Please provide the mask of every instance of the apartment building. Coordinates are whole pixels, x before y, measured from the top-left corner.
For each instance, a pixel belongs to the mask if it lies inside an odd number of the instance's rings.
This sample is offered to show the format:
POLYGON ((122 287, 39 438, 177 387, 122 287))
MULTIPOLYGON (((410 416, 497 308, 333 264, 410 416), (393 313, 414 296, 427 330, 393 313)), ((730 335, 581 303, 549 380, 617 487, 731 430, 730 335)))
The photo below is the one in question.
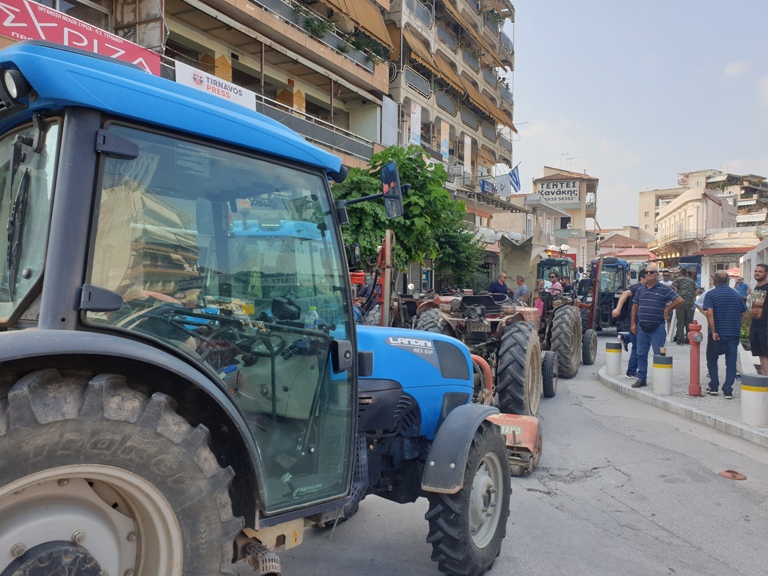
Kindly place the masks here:
MULTIPOLYGON (((291 127, 312 142, 339 155, 346 167, 364 166, 373 153, 389 145, 420 144, 429 157, 451 169, 452 179, 448 184, 455 198, 466 202, 474 226, 490 226, 494 213, 519 210, 496 194, 492 171, 494 164, 511 164, 514 100, 506 77, 514 71, 514 45, 503 29, 505 22, 514 23, 515 9, 510 0, 186 0, 42 0, 42 4, 161 54, 161 75, 180 81, 204 80, 204 87, 234 98, 291 127)), ((0 28, 0 45, 22 37, 9 28, 0 28)), ((81 28, 70 44, 87 49, 92 46, 81 28)), ((17 4, 21 14, 29 0, 8 0, 9 5, 17 4)))

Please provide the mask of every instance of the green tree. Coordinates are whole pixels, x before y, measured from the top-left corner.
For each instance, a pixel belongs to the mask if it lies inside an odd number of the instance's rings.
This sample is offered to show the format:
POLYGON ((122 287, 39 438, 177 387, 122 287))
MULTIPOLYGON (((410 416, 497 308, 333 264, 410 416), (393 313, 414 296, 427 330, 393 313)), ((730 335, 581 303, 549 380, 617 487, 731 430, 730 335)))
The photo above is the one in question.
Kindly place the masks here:
POLYGON ((429 259, 434 261, 436 270, 450 271, 457 284, 465 283, 477 268, 482 258, 483 247, 466 227, 465 217, 466 209, 463 203, 453 200, 444 185, 448 175, 442 164, 427 164, 422 148, 418 146, 401 147, 392 146, 372 156, 369 169, 352 169, 344 182, 333 185, 334 198, 348 200, 380 192, 379 172, 382 166, 391 161, 397 161, 401 182, 411 184, 410 190, 403 200, 404 213, 402 218, 387 221, 382 202, 367 202, 347 207, 350 223, 343 231, 345 243, 359 242, 364 261, 375 260, 377 247, 381 244, 386 228, 393 229, 396 239, 395 261, 401 269, 409 263, 429 259))

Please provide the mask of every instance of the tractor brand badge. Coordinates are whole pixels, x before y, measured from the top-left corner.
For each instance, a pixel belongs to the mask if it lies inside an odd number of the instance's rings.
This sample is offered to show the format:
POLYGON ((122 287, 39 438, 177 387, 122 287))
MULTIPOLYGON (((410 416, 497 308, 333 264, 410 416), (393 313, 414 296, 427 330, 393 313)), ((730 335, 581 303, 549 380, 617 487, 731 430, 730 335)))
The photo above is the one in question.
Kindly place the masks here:
POLYGON ((423 338, 405 337, 388 337, 385 342, 392 346, 396 347, 413 354, 427 361, 436 368, 439 368, 439 362, 432 340, 423 338))

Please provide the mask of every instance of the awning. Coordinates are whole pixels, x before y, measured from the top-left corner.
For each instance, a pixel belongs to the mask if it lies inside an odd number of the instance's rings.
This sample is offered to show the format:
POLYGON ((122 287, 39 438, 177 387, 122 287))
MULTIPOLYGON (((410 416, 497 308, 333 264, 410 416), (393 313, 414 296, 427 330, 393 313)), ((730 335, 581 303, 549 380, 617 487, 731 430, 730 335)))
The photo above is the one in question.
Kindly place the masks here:
POLYGON ((463 85, 457 74, 449 60, 443 56, 439 52, 435 52, 435 62, 439 69, 439 75, 443 78, 455 89, 462 94, 464 91, 463 85))
POLYGON ((493 156, 493 152, 486 147, 485 146, 481 146, 478 151, 478 163, 482 163, 488 167, 492 167, 496 162, 493 156))
POLYGON ((359 25, 362 29, 388 48, 392 48, 393 44, 390 38, 382 15, 378 8, 368 0, 332 0, 339 3, 344 3, 347 9, 346 11, 351 17, 353 21, 359 25))
POLYGON ((486 101, 475 86, 468 80, 462 77, 460 79, 466 91, 469 96, 470 100, 482 110, 488 113, 486 101))
POLYGON ((444 3, 448 11, 454 19, 458 22, 461 27, 465 29, 470 36, 480 45, 482 49, 494 65, 505 69, 505 67, 500 58, 496 53, 483 39, 479 37, 474 29, 464 19, 459 12, 457 8, 453 5, 451 0, 444 0, 444 3))
POLYGON ((403 28, 402 30, 404 38, 411 49, 412 57, 431 70, 434 74, 442 75, 439 70, 437 65, 433 59, 429 47, 419 38, 415 35, 407 28, 403 28))
POLYGON ((509 119, 498 107, 490 98, 481 93, 481 97, 482 96, 487 106, 490 115, 499 123, 508 127, 510 123, 509 119))

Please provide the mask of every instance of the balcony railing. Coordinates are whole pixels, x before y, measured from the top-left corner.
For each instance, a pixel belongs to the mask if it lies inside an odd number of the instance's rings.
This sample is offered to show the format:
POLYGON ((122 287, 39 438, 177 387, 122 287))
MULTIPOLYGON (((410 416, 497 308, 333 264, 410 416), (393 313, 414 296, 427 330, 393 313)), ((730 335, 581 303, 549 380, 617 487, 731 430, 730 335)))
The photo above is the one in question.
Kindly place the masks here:
POLYGON ((506 150, 511 150, 512 146, 512 145, 509 139, 501 134, 499 134, 498 137, 498 142, 500 146, 506 150))
POLYGON ((500 38, 502 46, 508 53, 510 56, 514 56, 514 48, 512 40, 502 31, 500 34, 500 38))
POLYGON ((426 25, 431 28, 433 23, 431 10, 420 2, 419 0, 406 0, 405 4, 411 12, 412 12, 426 25))
POLYGON ((449 113, 450 115, 455 116, 457 111, 457 105, 451 96, 441 91, 436 91, 436 102, 439 107, 449 113))
POLYGON ((483 77, 486 83, 493 87, 495 89, 498 84, 498 78, 495 72, 491 69, 487 67, 483 67, 483 77))
POLYGON ((480 5, 479 0, 466 0, 466 2, 475 12, 479 12, 480 10, 480 5))
POLYGON ((466 108, 462 108, 461 113, 461 118, 463 123, 468 126, 476 130, 479 128, 479 121, 478 116, 473 113, 466 108))
POLYGON ((667 244, 675 242, 680 242, 698 240, 703 240, 706 236, 706 232, 695 230, 691 231, 687 230, 681 230, 675 232, 659 235, 657 239, 657 246, 661 246, 667 244))
POLYGON ((300 134, 308 140, 339 152, 347 154, 361 160, 368 161, 373 153, 373 143, 351 132, 268 98, 257 94, 256 99, 256 107, 258 111, 276 120, 300 134))
POLYGON ((425 78, 409 66, 405 66, 403 69, 403 75, 406 83, 421 94, 426 98, 430 98, 432 93, 430 82, 425 78))
POLYGON ((448 46, 454 53, 458 48, 458 41, 455 35, 446 27, 442 23, 438 23, 437 30, 437 34, 440 41, 448 46))
MULTIPOLYGON (((302 26, 304 17, 299 14, 295 8, 298 4, 290 0, 286 1, 280 0, 248 0, 253 4, 258 6, 284 22, 307 33, 302 26)), ((374 63, 372 63, 366 54, 354 48, 338 35, 337 31, 336 29, 322 38, 313 37, 364 68, 370 72, 374 72, 374 63)))
POLYGON ((474 71, 479 71, 480 65, 479 60, 472 52, 465 48, 462 51, 462 57, 463 61, 471 67, 474 71))
POLYGON ((495 127, 483 122, 481 126, 482 133, 485 138, 492 142, 495 142, 497 135, 495 127))
POLYGON ((510 104, 514 104, 514 101, 512 93, 506 86, 502 85, 498 88, 500 88, 500 92, 502 99, 506 102, 510 104))

